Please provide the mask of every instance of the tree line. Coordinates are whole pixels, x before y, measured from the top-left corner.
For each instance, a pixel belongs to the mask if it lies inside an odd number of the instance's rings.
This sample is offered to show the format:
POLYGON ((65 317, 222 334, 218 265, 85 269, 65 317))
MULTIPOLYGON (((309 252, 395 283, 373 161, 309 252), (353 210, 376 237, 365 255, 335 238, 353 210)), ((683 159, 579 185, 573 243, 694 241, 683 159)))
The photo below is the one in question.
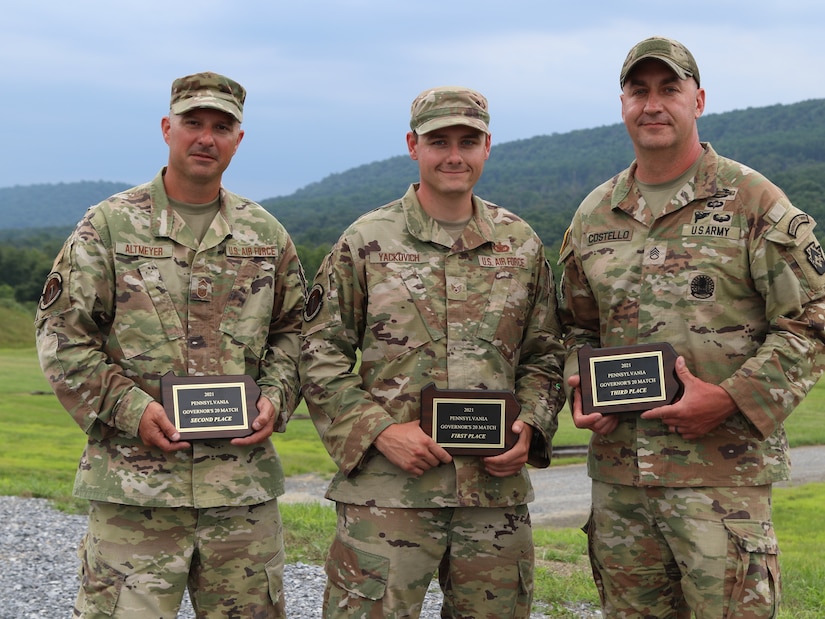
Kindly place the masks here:
MULTIPOLYGON (((632 146, 622 123, 609 126, 530 138, 494 145, 477 189, 477 195, 515 211, 532 225, 547 246, 551 263, 555 263, 560 242, 576 207, 589 191, 627 166, 633 158, 632 146)), ((699 119, 700 138, 711 143, 717 152, 756 169, 778 184, 795 204, 825 226, 825 98, 788 105, 777 105, 708 115, 699 119)), ((0 207, 5 215, 0 224, 0 299, 11 299, 24 304, 34 304, 62 242, 86 208, 129 185, 99 181, 0 189, 0 207), (52 228, 39 227, 48 221, 52 228)), ((417 165, 406 156, 399 156, 357 167, 313 183, 288 196, 261 200, 261 204, 276 216, 292 235, 308 277, 312 278, 325 254, 346 226, 362 214, 401 196, 411 182, 417 180, 417 165)))

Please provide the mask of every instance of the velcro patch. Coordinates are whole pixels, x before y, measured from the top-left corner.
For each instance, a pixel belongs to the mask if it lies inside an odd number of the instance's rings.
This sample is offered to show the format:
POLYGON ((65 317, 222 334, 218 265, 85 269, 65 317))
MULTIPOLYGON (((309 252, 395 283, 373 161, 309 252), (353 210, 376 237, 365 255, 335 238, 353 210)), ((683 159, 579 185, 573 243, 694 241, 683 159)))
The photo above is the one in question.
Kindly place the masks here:
POLYGON ((805 253, 810 264, 819 275, 825 275, 825 255, 820 244, 816 242, 810 242, 805 248, 805 253))
POLYGON ((150 258, 169 258, 173 256, 173 249, 171 244, 161 245, 145 245, 137 243, 131 243, 117 242, 115 245, 115 253, 122 255, 150 258))
POLYGON ((804 226, 807 228, 808 224, 810 224, 810 218, 807 214, 803 213, 799 213, 792 218, 788 226, 788 233, 791 237, 796 238, 798 237, 800 227, 804 226))
POLYGON ((46 310, 58 300, 62 294, 63 290, 63 279, 60 273, 54 272, 48 276, 43 289, 40 300, 39 305, 40 310, 46 310))
POLYGON ((699 273, 692 273, 689 277, 689 290, 690 296, 694 299, 704 301, 715 301, 716 284, 713 278, 707 274, 699 273))
POLYGON ((308 323, 318 316, 323 306, 324 288, 319 284, 315 284, 311 289, 308 295, 304 306, 303 315, 303 320, 308 323))
POLYGON ((478 262, 480 266, 488 268, 509 268, 528 269, 528 264, 526 258, 518 256, 492 256, 482 255, 478 257, 478 262))

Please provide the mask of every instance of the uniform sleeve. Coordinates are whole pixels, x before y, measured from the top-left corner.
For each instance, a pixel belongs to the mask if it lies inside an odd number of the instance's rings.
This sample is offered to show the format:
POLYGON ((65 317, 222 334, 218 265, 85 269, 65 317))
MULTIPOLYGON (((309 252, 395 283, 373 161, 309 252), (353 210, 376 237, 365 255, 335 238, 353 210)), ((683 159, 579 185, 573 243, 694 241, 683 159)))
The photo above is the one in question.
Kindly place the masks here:
POLYGON ((301 315, 304 305, 306 285, 302 267, 292 240, 287 235, 278 267, 273 291, 275 299, 269 325, 268 347, 260 366, 260 375, 257 381, 262 390, 263 395, 271 400, 278 416, 275 425, 275 431, 284 432, 288 421, 300 400, 300 390, 297 366, 300 350, 301 315))
POLYGON ((560 252, 559 262, 563 267, 561 280, 559 286, 559 315, 564 337, 566 355, 563 384, 568 398, 572 397, 566 380, 571 376, 578 374, 579 370, 577 353, 580 348, 589 342, 594 348, 600 347, 600 324, 598 303, 592 290, 581 263, 577 246, 580 235, 581 223, 578 212, 566 233, 560 252))
POLYGON ((551 453, 551 442, 558 426, 557 416, 565 401, 562 385, 562 366, 563 352, 553 276, 541 245, 540 255, 536 261, 535 294, 524 333, 524 340, 516 372, 515 394, 521 406, 520 419, 534 427, 534 431, 528 461, 532 466, 543 467, 549 466, 551 453))
POLYGON ((90 211, 66 242, 56 259, 40 300, 35 322, 38 353, 42 369, 61 403, 86 433, 102 435, 117 429, 136 436, 141 416, 152 397, 137 387, 120 366, 113 363, 103 351, 114 313, 114 265, 104 222, 90 211))
POLYGON ((352 475, 367 455, 376 437, 395 420, 369 396, 360 376, 354 371, 357 360, 357 347, 361 341, 365 320, 364 311, 367 301, 365 288, 363 259, 357 255, 357 244, 351 245, 348 237, 342 237, 323 262, 308 295, 304 315, 301 356, 299 364, 303 395, 316 428, 330 456, 345 475, 352 475))
POLYGON ((751 250, 751 272, 755 285, 764 298, 770 329, 756 353, 729 378, 721 383, 735 401, 738 407, 765 438, 772 434, 812 388, 825 369, 825 255, 814 233, 815 223, 811 217, 782 200, 767 216, 769 226, 753 240, 751 250))

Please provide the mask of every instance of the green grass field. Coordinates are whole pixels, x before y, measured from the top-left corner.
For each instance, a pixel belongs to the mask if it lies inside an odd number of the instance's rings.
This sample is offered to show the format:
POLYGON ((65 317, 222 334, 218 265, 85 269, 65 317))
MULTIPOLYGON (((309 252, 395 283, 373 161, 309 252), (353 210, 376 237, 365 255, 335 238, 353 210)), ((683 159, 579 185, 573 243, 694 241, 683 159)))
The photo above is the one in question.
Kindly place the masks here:
MULTIPOLYGON (((86 504, 71 498, 71 488, 79 456, 85 443, 85 436, 58 403, 40 371, 35 352, 27 347, 16 349, 0 349, 0 483, 0 494, 48 498, 57 508, 69 511, 82 511, 86 504)), ((821 619, 825 613, 825 528, 820 525, 821 507, 825 502, 825 482, 775 491, 774 519, 782 551, 784 598, 780 619, 821 619)), ((537 528, 534 533, 537 560, 535 600, 549 616, 557 618, 576 617, 564 604, 579 602, 597 603, 597 595, 589 573, 584 535, 577 529, 537 528)), ((287 560, 321 564, 335 527, 335 511, 322 504, 283 504, 281 508, 286 532, 287 560)), ((285 434, 274 437, 288 475, 311 472, 327 475, 334 473, 334 467, 322 446, 302 404, 285 434)), ((792 446, 825 444, 825 426, 820 417, 825 404, 825 383, 815 388, 786 424, 792 446)), ((566 410, 560 416, 560 428, 555 440, 555 445, 578 445, 586 442, 588 434, 575 428, 566 410)), ((553 465, 562 465, 570 461, 562 460, 553 465)))

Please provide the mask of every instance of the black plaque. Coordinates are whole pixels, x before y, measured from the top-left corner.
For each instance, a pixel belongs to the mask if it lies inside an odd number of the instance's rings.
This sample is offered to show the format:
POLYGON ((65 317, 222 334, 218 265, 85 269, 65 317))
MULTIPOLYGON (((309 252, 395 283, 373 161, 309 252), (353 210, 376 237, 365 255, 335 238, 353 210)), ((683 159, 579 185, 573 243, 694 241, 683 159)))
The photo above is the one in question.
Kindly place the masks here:
POLYGON ((431 383, 422 389, 420 422, 422 429, 451 455, 491 456, 500 454, 510 449, 519 438, 512 430, 512 426, 520 411, 520 405, 511 391, 487 390, 441 390, 431 383))
POLYGON ((638 413, 675 402, 681 394, 682 386, 676 375, 675 368, 676 353, 669 343, 653 343, 640 345, 594 349, 588 343, 578 351, 583 414, 596 412, 604 414, 630 412, 638 413))
POLYGON ((256 403, 260 394, 260 388, 251 377, 246 375, 232 376, 214 376, 180 377, 169 371, 161 378, 161 385, 163 405, 168 417, 179 431, 181 440, 245 437, 253 433, 252 423, 259 413, 256 403))

